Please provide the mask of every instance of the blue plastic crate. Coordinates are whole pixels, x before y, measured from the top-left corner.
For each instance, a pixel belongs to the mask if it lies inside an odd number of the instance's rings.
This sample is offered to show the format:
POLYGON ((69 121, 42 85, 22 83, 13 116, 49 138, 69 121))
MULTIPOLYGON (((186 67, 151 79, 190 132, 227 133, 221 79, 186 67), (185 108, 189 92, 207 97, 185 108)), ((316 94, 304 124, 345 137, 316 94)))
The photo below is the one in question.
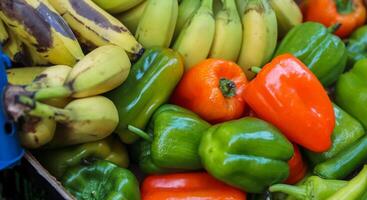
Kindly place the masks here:
POLYGON ((24 151, 21 147, 18 140, 16 128, 15 123, 8 118, 4 110, 3 93, 4 89, 8 83, 6 72, 6 68, 11 66, 11 63, 9 59, 2 51, 0 45, 0 89, 1 93, 0 104, 0 171, 5 169, 10 168, 19 163, 20 159, 24 156, 24 151))

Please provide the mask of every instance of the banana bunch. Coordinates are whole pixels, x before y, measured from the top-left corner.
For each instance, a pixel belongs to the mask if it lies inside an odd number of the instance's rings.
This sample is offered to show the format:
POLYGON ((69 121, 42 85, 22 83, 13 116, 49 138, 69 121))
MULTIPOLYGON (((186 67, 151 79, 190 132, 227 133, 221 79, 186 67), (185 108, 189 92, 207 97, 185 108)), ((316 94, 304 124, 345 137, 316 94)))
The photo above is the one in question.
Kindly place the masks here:
POLYGON ((276 47, 278 30, 277 29, 277 21, 275 13, 269 4, 268 0, 250 0, 245 7, 244 13, 242 17, 243 31, 243 38, 241 50, 238 61, 238 63, 242 68, 250 80, 256 75, 250 70, 251 67, 258 66, 262 66, 270 60, 274 51, 276 47))
POLYGON ((186 21, 186 22, 173 45, 173 49, 179 52, 183 56, 186 70, 193 66, 202 60, 206 59, 209 54, 212 43, 214 39, 215 31, 215 20, 213 16, 213 0, 202 0, 200 6, 190 19, 186 21))
POLYGON ((141 3, 144 0, 93 0, 93 2, 103 9, 112 14, 115 14, 123 12, 132 8, 141 3))
POLYGON ((2 20, 0 18, 0 45, 2 45, 8 40, 9 36, 9 35, 2 20))
POLYGON ((136 39, 146 48, 150 48, 156 46, 169 47, 173 36, 176 24, 178 13, 178 0, 147 0, 147 4, 143 13, 140 19, 135 35, 136 39))
POLYGON ((48 2, 47 0, 0 0, 0 17, 5 23, 11 32, 15 33, 22 43, 24 43, 32 54, 37 54, 38 58, 34 61, 42 60, 42 63, 33 63, 36 64, 45 64, 45 62, 53 64, 60 64, 73 65, 84 56, 80 46, 76 38, 70 28, 62 18, 48 2))
POLYGON ((62 14, 62 16, 76 34, 78 36, 78 40, 87 47, 92 49, 96 47, 112 44, 122 47, 128 54, 131 60, 135 61, 142 54, 144 50, 141 44, 137 42, 137 41, 127 28, 117 19, 98 6, 91 0, 48 0, 58 13, 62 14))
POLYGON ((143 15, 145 8, 147 4, 147 1, 143 1, 142 3, 127 11, 114 16, 129 29, 131 33, 135 34, 140 20, 142 15, 143 15))
POLYGON ((7 31, 8 35, 8 37, 6 41, 3 45, 3 50, 4 52, 13 62, 18 63, 23 63, 28 62, 24 59, 26 59, 24 45, 19 39, 15 33, 11 31, 7 31))

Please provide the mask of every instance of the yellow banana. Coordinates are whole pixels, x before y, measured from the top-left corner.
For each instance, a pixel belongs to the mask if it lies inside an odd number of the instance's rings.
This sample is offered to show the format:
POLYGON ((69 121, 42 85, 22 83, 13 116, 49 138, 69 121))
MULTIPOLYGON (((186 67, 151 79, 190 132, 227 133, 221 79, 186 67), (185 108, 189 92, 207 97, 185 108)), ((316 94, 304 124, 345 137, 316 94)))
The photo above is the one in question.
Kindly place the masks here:
POLYGON ((180 4, 179 5, 178 13, 178 17, 175 30, 174 37, 175 38, 177 38, 183 27, 187 21, 189 19, 190 19, 199 7, 200 5, 200 0, 182 0, 180 4))
POLYGON ((0 17, 8 26, 20 39, 24 43, 29 47, 33 47, 32 51, 37 51, 44 59, 53 64, 60 64, 73 65, 84 56, 79 44, 71 30, 62 18, 52 7, 46 0, 0 0, 0 17))
POLYGON ((177 19, 178 11, 178 4, 177 0, 147 0, 148 2, 141 18, 138 25, 135 36, 138 41, 146 48, 150 48, 156 46, 165 47, 169 47, 173 36, 177 19))
POLYGON ((21 128, 19 132, 19 136, 20 142, 22 146, 27 148, 34 149, 38 148, 46 144, 51 141, 54 135, 56 127, 56 123, 54 120, 46 118, 34 117, 26 117, 24 122, 19 124, 21 124, 21 128))
POLYGON ((124 82, 128 75, 131 65, 128 57, 124 50, 121 47, 113 45, 107 45, 97 48, 88 54, 80 61, 75 65, 68 75, 64 84, 65 86, 44 88, 36 91, 35 98, 39 100, 54 98, 68 97, 71 96, 77 98, 92 96, 107 92, 115 88, 124 82))
POLYGON ((10 84, 17 85, 27 85, 31 83, 35 78, 38 75, 46 69, 46 67, 23 67, 21 68, 12 68, 7 70, 7 75, 8 81, 10 84))
POLYGON ((269 1, 275 13, 277 18, 279 34, 283 36, 291 29, 295 26, 302 23, 303 18, 302 13, 299 7, 295 1, 293 0, 271 0, 269 1))
POLYGON ((215 35, 213 43, 211 49, 209 57, 222 59, 229 60, 236 62, 241 49, 242 37, 242 26, 241 19, 238 13, 235 0, 222 0, 222 7, 216 15, 215 24, 215 35))
POLYGON ((179 35, 172 48, 179 52, 183 56, 186 70, 188 69, 202 60, 206 59, 208 55, 214 38, 215 30, 215 21, 213 17, 213 13, 212 9, 213 5, 213 0, 202 0, 200 7, 192 17, 192 18, 188 20, 179 35))
POLYGON ((7 41, 4 45, 3 48, 4 53, 14 62, 17 63, 21 63, 26 64, 25 57, 24 45, 23 44, 19 39, 12 31, 8 31, 9 37, 7 41))
POLYGON ((3 44, 8 40, 9 36, 4 24, 2 20, 0 18, 0 42, 1 46, 3 44))
POLYGON ((246 6, 242 19, 243 27, 243 38, 240 56, 239 57, 238 63, 242 68, 246 74, 248 79, 251 79, 256 75, 250 71, 251 67, 257 66, 261 67, 270 60, 273 53, 276 47, 277 39, 277 20, 274 12, 269 4, 268 0, 250 0, 246 6))
POLYGON ((121 22, 129 29, 131 33, 135 34, 137 28, 142 15, 147 4, 147 1, 143 1, 142 3, 127 11, 122 13, 115 16, 121 22))
POLYGON ((114 14, 123 12, 132 8, 136 6, 142 2, 144 0, 93 0, 98 6, 110 13, 114 14))
POLYGON ((118 20, 102 9, 90 0, 48 0, 60 14, 61 13, 63 17, 78 36, 81 42, 90 47, 96 47, 110 44, 114 44, 120 46, 128 53, 131 60, 135 60, 140 57, 144 50, 127 28, 118 20))

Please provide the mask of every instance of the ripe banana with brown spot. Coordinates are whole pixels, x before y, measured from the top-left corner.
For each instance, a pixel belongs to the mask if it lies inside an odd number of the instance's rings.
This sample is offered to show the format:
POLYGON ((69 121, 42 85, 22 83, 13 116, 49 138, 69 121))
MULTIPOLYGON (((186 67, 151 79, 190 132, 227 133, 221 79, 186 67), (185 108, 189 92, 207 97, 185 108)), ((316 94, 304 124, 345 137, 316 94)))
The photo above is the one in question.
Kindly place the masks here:
POLYGON ((2 45, 8 40, 9 36, 9 35, 2 20, 0 18, 0 45, 2 45))
POLYGON ((34 51, 37 51, 44 59, 53 64, 60 64, 73 65, 84 56, 77 40, 70 28, 62 18, 46 0, 0 0, 0 17, 8 26, 20 39, 24 43, 34 51))
POLYGON ((270 60, 274 51, 276 47, 278 30, 277 32, 277 21, 276 16, 268 1, 269 0, 249 0, 245 8, 244 13, 242 17, 243 29, 243 38, 241 50, 239 58, 238 63, 242 68, 246 74, 248 79, 252 79, 255 75, 249 68, 256 66, 261 67, 270 60))
POLYGON ((183 28, 180 33, 176 41, 174 42, 173 49, 179 52, 183 56, 186 70, 198 63, 202 60, 206 59, 209 54, 212 43, 214 38, 215 30, 215 21, 213 17, 213 0, 202 0, 199 8, 193 16, 188 20, 183 28))
POLYGON ((136 6, 142 2, 144 0, 93 0, 98 6, 110 13, 115 14, 123 12, 132 8, 136 6))
POLYGON ((284 36, 291 29, 295 26, 302 23, 303 18, 302 13, 299 7, 295 1, 293 0, 269 0, 270 3, 276 15, 278 23, 278 28, 280 36, 284 36))
POLYGON ((155 46, 164 47, 169 47, 173 36, 176 24, 178 12, 178 0, 147 0, 147 4, 142 16, 139 22, 135 35, 136 39, 146 48, 151 48, 155 46))
POLYGON ((140 20, 142 15, 147 4, 147 1, 143 1, 142 3, 127 11, 117 15, 114 16, 121 22, 129 29, 131 33, 135 34, 140 20))
POLYGON ((9 36, 7 40, 3 45, 3 50, 4 52, 13 62, 18 63, 26 64, 26 60, 25 62, 26 57, 25 52, 24 45, 19 39, 15 33, 11 31, 7 31, 9 36))
POLYGON ((242 40, 242 25, 240 16, 239 16, 235 0, 222 0, 222 7, 217 13, 215 17, 215 35, 213 43, 211 49, 209 57, 228 60, 236 62, 238 58, 240 52, 242 40))
POLYGON ((51 141, 54 136, 55 131, 56 127, 56 123, 54 120, 46 118, 28 116, 24 118, 24 122, 20 122, 19 138, 21 145, 26 148, 33 149, 39 148, 44 145, 51 141))
POLYGON ((10 84, 17 85, 27 85, 31 83, 35 78, 37 76, 41 73, 47 68, 45 67, 38 67, 34 66, 36 67, 31 67, 13 68, 7 69, 7 75, 8 81, 10 84))
POLYGON ((102 46, 109 44, 114 44, 123 48, 128 54, 131 60, 136 60, 141 56, 144 50, 127 28, 118 20, 98 6, 91 0, 48 0, 53 6, 67 22, 76 34, 80 42, 84 43, 85 46, 92 48, 102 46))

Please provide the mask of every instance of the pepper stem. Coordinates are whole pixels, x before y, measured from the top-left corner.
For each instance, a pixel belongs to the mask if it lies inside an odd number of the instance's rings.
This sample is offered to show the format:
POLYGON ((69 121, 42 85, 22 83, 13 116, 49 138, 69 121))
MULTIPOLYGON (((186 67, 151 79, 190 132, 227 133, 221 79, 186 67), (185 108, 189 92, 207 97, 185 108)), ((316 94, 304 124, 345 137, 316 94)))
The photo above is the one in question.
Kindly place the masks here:
POLYGON ((290 185, 282 184, 278 184, 271 186, 269 189, 270 192, 280 192, 285 193, 292 196, 296 197, 298 199, 305 199, 307 194, 306 193, 306 189, 304 188, 290 185))
POLYGON ((149 134, 138 128, 134 126, 130 125, 128 125, 128 130, 142 138, 147 141, 152 142, 152 138, 149 134))
POLYGON ((354 5, 352 0, 335 0, 335 2, 337 9, 338 13, 343 14, 348 14, 352 13, 354 9, 354 5))
POLYGON ((339 30, 339 28, 343 25, 341 23, 337 23, 333 25, 332 24, 329 28, 328 26, 328 32, 330 33, 334 33, 339 30))
POLYGON ((35 92, 35 99, 38 100, 43 100, 55 98, 60 98, 69 97, 72 93, 69 89, 63 86, 59 86, 61 87, 54 87, 46 88, 42 88, 36 91, 35 92))
POLYGON ((225 97, 232 97, 236 95, 236 89, 237 91, 235 83, 231 80, 229 80, 225 78, 221 78, 219 81, 219 86, 222 93, 225 97))

